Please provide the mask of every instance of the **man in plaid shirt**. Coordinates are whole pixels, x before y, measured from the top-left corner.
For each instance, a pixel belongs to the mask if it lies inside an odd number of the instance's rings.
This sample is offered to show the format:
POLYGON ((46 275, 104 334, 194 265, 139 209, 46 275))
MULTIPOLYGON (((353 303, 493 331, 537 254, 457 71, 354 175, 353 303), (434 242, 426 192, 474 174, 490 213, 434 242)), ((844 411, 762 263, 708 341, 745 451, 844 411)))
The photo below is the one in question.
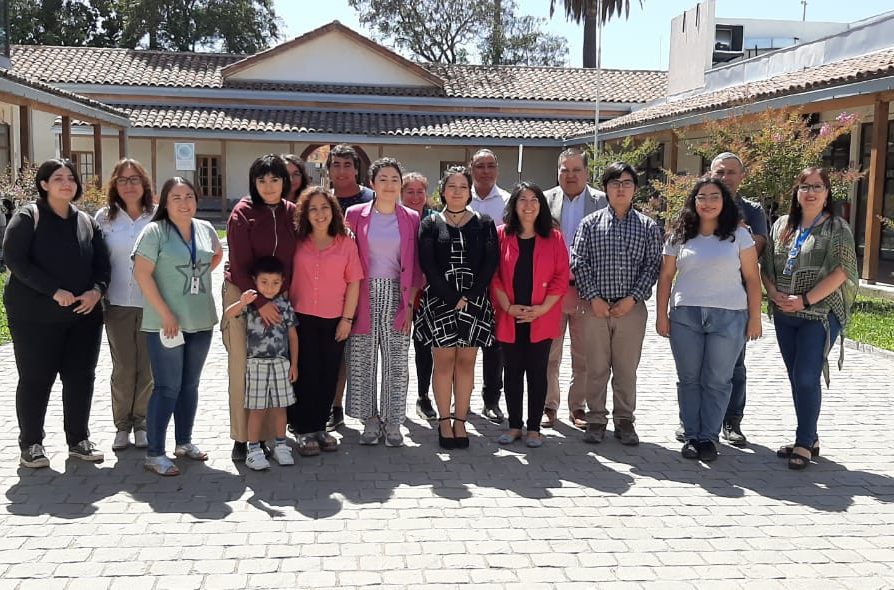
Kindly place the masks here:
POLYGON ((635 170, 626 163, 616 162, 605 169, 602 180, 609 206, 587 216, 580 224, 575 234, 571 252, 571 267, 581 299, 589 301, 593 314, 588 321, 594 324, 589 332, 593 335, 587 354, 587 371, 593 373, 597 388, 587 392, 587 428, 584 438, 585 442, 598 443, 604 439, 608 416, 606 400, 608 380, 612 380, 614 436, 624 445, 637 445, 639 440, 633 424, 636 401, 636 372, 639 364, 647 319, 645 300, 650 297, 660 269, 662 242, 660 229, 653 220, 633 208, 632 203, 638 183, 635 170))

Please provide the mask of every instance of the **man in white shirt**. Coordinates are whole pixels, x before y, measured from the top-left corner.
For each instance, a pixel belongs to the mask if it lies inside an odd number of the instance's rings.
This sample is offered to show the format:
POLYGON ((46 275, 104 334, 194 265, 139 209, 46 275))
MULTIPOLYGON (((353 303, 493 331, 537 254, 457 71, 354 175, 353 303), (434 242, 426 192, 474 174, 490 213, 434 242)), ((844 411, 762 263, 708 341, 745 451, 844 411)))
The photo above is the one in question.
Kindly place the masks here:
MULTIPOLYGON (((499 171, 497 159, 494 153, 488 149, 480 149, 472 155, 470 166, 473 179, 472 199, 471 206, 473 210, 491 217, 496 226, 503 224, 503 213, 510 194, 496 185, 499 171)), ((483 416, 495 423, 503 422, 505 417, 499 406, 503 382, 502 378, 503 366, 499 344, 495 341, 492 347, 482 348, 483 379, 482 394, 484 405, 483 416)))
MULTIPOLYGON (((580 300, 573 276, 562 304, 561 335, 553 341, 548 365, 548 391, 542 426, 552 428, 556 424, 560 398, 559 376, 566 328, 570 331, 570 347, 572 366, 572 374, 568 395, 568 407, 572 423, 579 428, 586 428, 585 409, 587 388, 591 386, 587 371, 588 336, 593 323, 586 321, 591 313, 589 303, 580 300)), ((558 185, 545 193, 551 214, 560 227, 569 253, 577 227, 585 216, 607 206, 606 194, 588 185, 589 165, 587 154, 578 148, 567 148, 558 157, 558 185)))

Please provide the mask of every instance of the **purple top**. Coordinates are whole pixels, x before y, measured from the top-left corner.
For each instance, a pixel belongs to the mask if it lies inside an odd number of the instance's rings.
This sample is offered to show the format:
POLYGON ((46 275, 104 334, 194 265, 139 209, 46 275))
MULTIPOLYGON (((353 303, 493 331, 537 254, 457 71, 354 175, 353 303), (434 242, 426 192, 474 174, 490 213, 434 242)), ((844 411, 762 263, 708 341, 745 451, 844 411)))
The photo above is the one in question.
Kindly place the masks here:
POLYGON ((386 214, 380 213, 373 208, 371 215, 368 235, 369 255, 368 266, 369 278, 399 279, 401 270, 400 257, 400 236, 397 217, 396 213, 386 214))

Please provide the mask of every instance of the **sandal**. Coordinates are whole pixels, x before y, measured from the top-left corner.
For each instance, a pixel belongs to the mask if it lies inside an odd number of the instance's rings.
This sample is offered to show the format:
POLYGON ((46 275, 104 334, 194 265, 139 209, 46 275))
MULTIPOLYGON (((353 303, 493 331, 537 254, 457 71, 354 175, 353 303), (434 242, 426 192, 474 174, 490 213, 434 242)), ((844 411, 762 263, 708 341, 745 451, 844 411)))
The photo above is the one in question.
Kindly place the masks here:
POLYGON ((297 442, 298 452, 300 456, 305 457, 315 456, 320 454, 320 447, 315 434, 306 434, 300 436, 297 442))
POLYGON ((326 431, 318 431, 315 436, 319 447, 323 452, 333 452, 338 450, 338 440, 326 431))
POLYGON ((200 461, 205 461, 208 459, 208 455, 193 443, 188 443, 175 446, 174 455, 178 458, 186 457, 193 460, 200 461))
POLYGON ((811 458, 811 449, 804 447, 797 446, 793 448, 792 453, 788 460, 788 468, 794 470, 803 470, 809 466, 811 458))
MULTIPOLYGON (((776 453, 778 458, 783 458, 787 459, 791 457, 793 452, 795 445, 786 445, 779 448, 776 453)), ((809 449, 812 458, 817 458, 820 454, 820 448, 819 441, 816 441, 813 446, 809 449)))
POLYGON ((159 456, 146 456, 144 463, 144 468, 149 471, 161 476, 176 476, 180 474, 178 467, 165 455, 159 456))

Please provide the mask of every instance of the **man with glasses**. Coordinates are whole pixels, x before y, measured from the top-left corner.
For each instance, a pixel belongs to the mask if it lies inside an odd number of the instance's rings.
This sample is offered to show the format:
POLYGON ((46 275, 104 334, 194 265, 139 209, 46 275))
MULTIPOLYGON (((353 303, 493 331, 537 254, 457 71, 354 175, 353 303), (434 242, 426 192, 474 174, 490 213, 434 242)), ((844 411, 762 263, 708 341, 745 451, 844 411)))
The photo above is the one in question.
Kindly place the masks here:
MULTIPOLYGON (((735 153, 723 152, 715 157, 712 161, 710 170, 713 177, 720 179, 732 194, 746 224, 750 230, 755 243, 758 261, 767 243, 768 227, 766 216, 760 204, 742 197, 737 191, 746 175, 746 170, 742 161, 735 153)), ((732 392, 725 416, 721 432, 722 437, 732 445, 739 447, 745 447, 748 441, 740 428, 746 402, 746 389, 745 344, 736 362, 732 379, 732 392)))
MULTIPOLYGON (((505 206, 510 194, 496 184, 499 170, 496 155, 490 149, 478 149, 471 158, 470 165, 473 181, 471 208, 476 212, 489 215, 497 226, 502 225, 505 206)), ((493 346, 482 348, 483 381, 482 394, 484 405, 483 416, 494 423, 502 423, 505 417, 499 406, 503 382, 502 378, 503 366, 500 347, 495 339, 493 346)))
POLYGON ((585 443, 600 443, 604 439, 608 416, 606 401, 608 381, 612 381, 614 435, 623 445, 638 445, 639 439, 634 427, 636 398, 637 371, 641 355, 647 319, 645 300, 649 298, 659 273, 662 248, 661 232, 653 220, 631 207, 638 183, 636 172, 628 163, 616 162, 607 167, 602 177, 602 184, 608 199, 608 206, 587 216, 579 225, 571 248, 571 269, 581 299, 588 300, 593 317, 587 362, 588 377, 595 385, 585 393, 588 407, 585 443))
MULTIPOLYGON (((566 329, 570 331, 570 345, 572 372, 567 403, 572 423, 579 428, 586 428, 586 391, 594 387, 588 376, 586 361, 588 334, 588 329, 592 324, 592 316, 589 303, 580 299, 573 275, 568 290, 562 301, 560 336, 554 340, 550 352, 548 371, 548 389, 542 427, 551 428, 555 427, 561 397, 559 379, 566 329)), ((589 165, 587 154, 576 148, 567 148, 558 157, 558 185, 544 193, 552 216, 559 225, 570 253, 574 235, 583 218, 607 205, 605 194, 588 185, 589 165)))

